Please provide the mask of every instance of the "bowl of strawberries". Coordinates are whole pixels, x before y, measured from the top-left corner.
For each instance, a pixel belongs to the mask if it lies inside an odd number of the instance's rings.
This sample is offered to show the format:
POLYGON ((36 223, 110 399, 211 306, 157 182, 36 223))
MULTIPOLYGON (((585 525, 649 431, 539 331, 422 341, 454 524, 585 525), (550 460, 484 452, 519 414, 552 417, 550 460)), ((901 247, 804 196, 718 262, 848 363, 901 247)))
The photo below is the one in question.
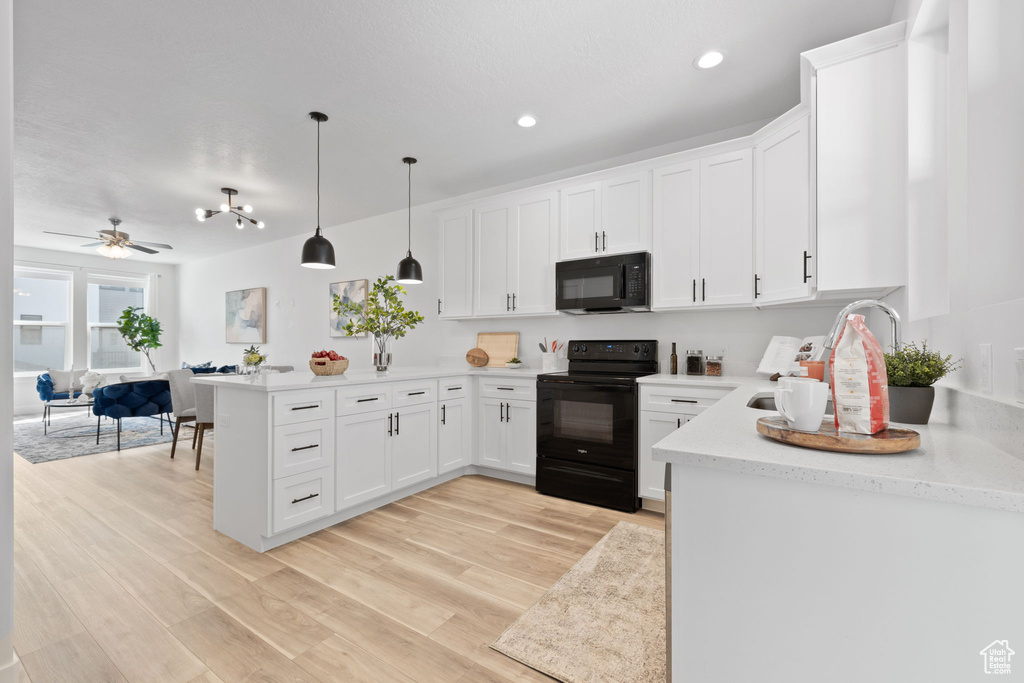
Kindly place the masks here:
POLYGON ((316 375, 323 376, 339 375, 344 373, 347 369, 349 365, 349 359, 340 355, 333 350, 323 350, 313 352, 309 363, 311 371, 316 375))

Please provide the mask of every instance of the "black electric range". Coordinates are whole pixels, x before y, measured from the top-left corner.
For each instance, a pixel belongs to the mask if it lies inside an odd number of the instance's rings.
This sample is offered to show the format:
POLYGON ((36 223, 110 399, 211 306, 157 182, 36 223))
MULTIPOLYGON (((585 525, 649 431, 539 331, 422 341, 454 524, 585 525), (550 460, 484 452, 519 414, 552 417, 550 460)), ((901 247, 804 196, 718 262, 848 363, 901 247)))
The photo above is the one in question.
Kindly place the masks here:
POLYGON ((537 490, 541 493, 610 508, 632 512, 639 508, 638 479, 639 419, 637 378, 657 373, 657 340, 575 340, 568 343, 569 371, 539 375, 537 379, 537 490))

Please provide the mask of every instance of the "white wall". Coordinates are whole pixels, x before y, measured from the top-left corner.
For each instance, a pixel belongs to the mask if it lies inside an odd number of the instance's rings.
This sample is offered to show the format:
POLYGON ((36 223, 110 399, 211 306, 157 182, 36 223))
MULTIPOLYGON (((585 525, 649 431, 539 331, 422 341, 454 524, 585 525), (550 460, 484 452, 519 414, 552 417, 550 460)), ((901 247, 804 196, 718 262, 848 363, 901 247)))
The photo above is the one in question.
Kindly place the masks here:
MULTIPOLYGON (((948 257, 940 266, 949 269, 945 284, 933 277, 912 279, 908 292, 899 292, 891 302, 911 319, 903 337, 908 340, 927 340, 930 346, 965 359, 964 369, 943 380, 945 384, 984 393, 979 368, 979 344, 993 345, 992 397, 1005 401, 1014 401, 1013 348, 1024 347, 1024 229, 1020 220, 1024 213, 1024 84, 1024 45, 1019 38, 1024 27, 1024 3, 1015 0, 950 0, 948 7, 948 107, 935 115, 947 118, 948 189, 946 223, 949 234, 941 235, 941 223, 933 226, 940 242, 948 239, 948 257), (940 311, 943 300, 948 312, 940 311)), ((930 236, 924 226, 911 227, 910 251, 931 249, 930 236)), ((934 72, 911 73, 911 87, 927 88, 935 79, 934 72)), ((920 20, 947 3, 939 0, 927 0, 916 17, 920 20)), ((912 163, 926 164, 926 160, 911 147, 912 163)))
POLYGON ((13 194, 13 12, 11 0, 0 0, 0 376, 4 384, 0 392, 0 682, 6 683, 18 680, 18 669, 11 640, 13 620, 13 465, 12 428, 12 396, 10 380, 13 369, 12 288, 13 194))
MULTIPOLYGON (((164 345, 152 355, 158 371, 178 367, 179 350, 177 265, 147 263, 141 258, 114 260, 85 252, 81 254, 23 247, 14 247, 14 261, 19 265, 73 270, 72 300, 75 314, 84 320, 85 313, 88 273, 99 274, 145 276, 156 275, 155 294, 150 301, 150 313, 163 324, 162 341, 164 345)), ((18 415, 41 411, 41 405, 35 389, 36 378, 34 374, 30 376, 16 377, 14 381, 14 410, 18 415)), ((74 324, 72 328, 73 367, 80 369, 89 367, 88 334, 84 324, 74 324)))

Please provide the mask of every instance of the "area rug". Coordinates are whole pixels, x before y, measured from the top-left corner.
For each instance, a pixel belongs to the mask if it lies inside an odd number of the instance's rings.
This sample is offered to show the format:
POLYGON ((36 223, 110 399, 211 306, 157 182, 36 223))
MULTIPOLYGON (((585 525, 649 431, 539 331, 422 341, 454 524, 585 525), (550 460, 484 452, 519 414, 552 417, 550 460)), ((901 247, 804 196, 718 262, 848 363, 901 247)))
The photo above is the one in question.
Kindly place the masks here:
MULTIPOLYGON (((34 464, 117 450, 117 432, 116 421, 107 419, 101 422, 99 444, 96 443, 96 417, 84 414, 84 407, 81 415, 53 417, 45 435, 41 419, 17 422, 14 425, 13 443, 15 452, 28 461, 34 464)), ((121 450, 162 443, 170 442, 173 436, 172 426, 165 420, 162 436, 160 432, 160 420, 148 417, 122 418, 121 450)), ((191 446, 192 431, 183 429, 179 440, 187 447, 191 446)))
POLYGON ((665 583, 664 532, 620 521, 543 596, 517 620, 492 644, 492 648, 532 668, 566 683, 626 683, 665 682, 666 673, 665 583))

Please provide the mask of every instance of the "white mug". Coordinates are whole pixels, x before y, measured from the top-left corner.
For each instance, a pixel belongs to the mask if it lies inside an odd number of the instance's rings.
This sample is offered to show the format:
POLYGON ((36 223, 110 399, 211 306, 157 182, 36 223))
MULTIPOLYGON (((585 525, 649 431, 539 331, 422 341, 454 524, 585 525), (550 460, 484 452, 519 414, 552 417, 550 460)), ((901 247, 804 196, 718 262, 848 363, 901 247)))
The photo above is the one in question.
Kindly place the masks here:
POLYGON ((779 379, 775 394, 776 408, 792 429, 810 432, 819 432, 825 412, 829 393, 829 385, 811 378, 784 377, 779 379))

